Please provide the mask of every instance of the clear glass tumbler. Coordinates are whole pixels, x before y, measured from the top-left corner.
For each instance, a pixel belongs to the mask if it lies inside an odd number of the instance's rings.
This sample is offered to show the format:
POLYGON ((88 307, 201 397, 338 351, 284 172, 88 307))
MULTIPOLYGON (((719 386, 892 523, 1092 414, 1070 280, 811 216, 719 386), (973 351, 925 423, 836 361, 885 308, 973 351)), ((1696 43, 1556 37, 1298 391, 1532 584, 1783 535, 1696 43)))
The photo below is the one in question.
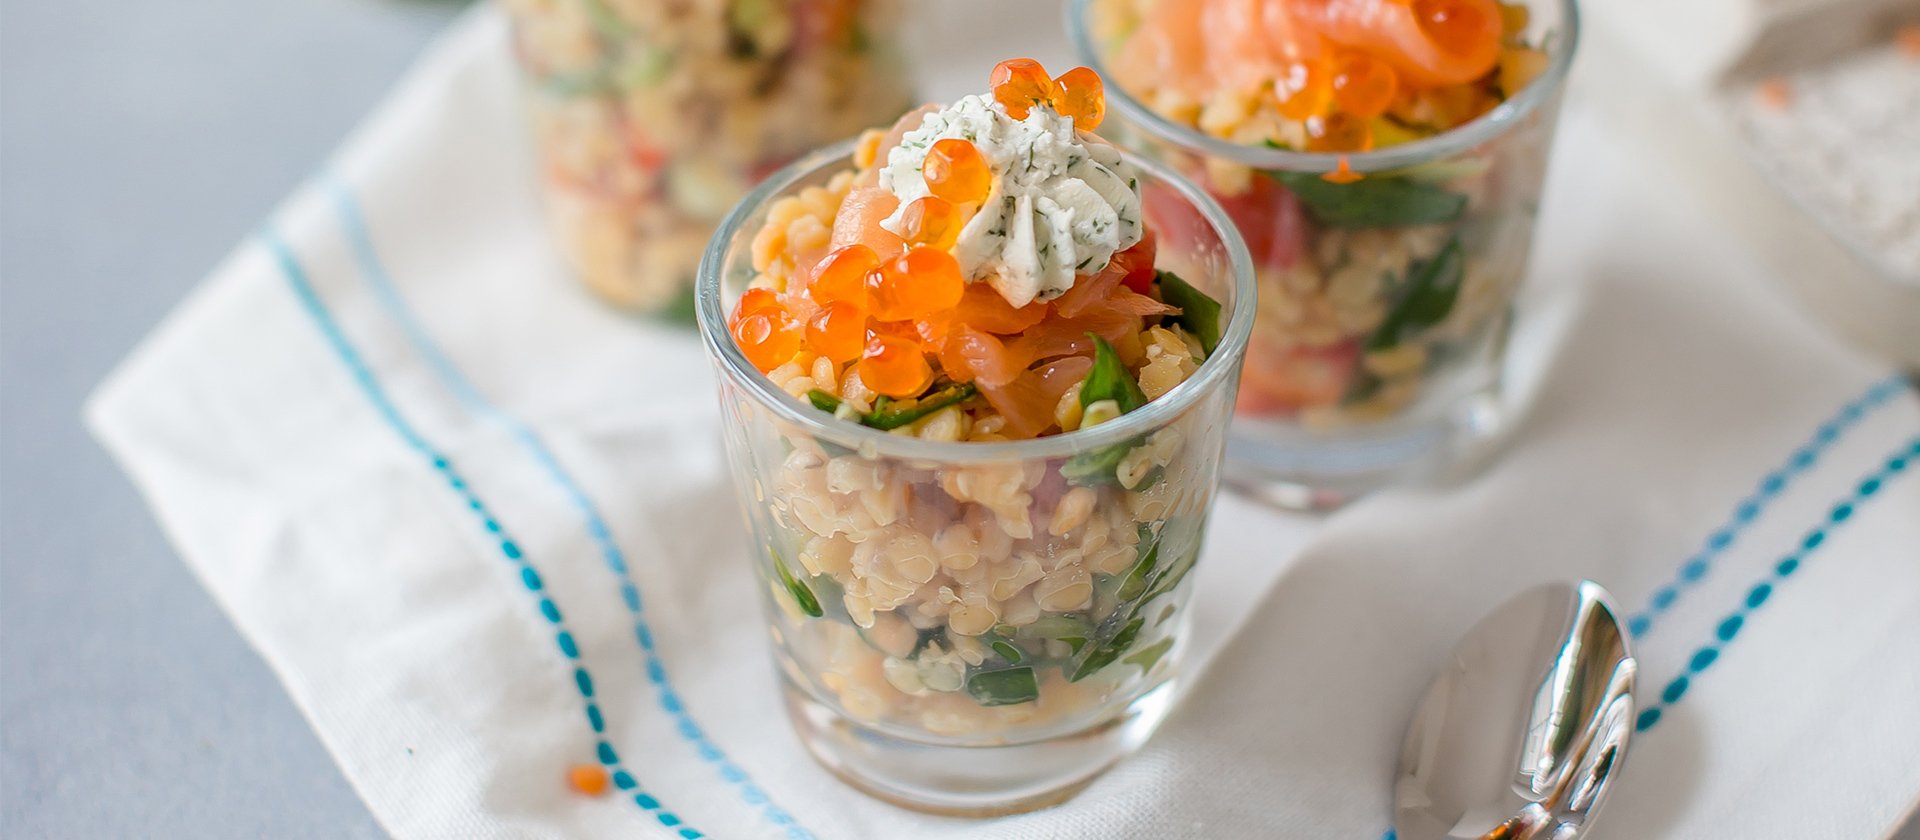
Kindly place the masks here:
POLYGON ((910 105, 905 59, 897 48, 900 11, 897 0, 531 0, 507 0, 516 55, 524 78, 551 224, 563 253, 588 288, 621 308, 691 317, 691 291, 696 265, 717 222, 758 181, 798 155, 899 116, 910 105))
POLYGON ((1579 27, 1574 0, 1528 0, 1525 39, 1545 53, 1546 65, 1525 87, 1476 119, 1431 137, 1363 152, 1302 153, 1251 125, 1237 143, 1197 129, 1217 117, 1200 103, 1149 102, 1117 81, 1110 61, 1141 19, 1142 0, 1073 0, 1068 10, 1070 33, 1084 61, 1109 79, 1106 96, 1118 116, 1109 129, 1119 140, 1204 185, 1238 223, 1254 258, 1259 301, 1229 446, 1227 482, 1271 502, 1294 508, 1332 508, 1374 488, 1413 478, 1485 451, 1504 420, 1501 371, 1516 295, 1524 278, 1551 138, 1579 27))
POLYGON ((789 711, 802 740, 826 767, 858 788, 895 804, 940 813, 978 815, 1037 808, 1065 798, 1149 737, 1169 707, 1186 637, 1190 577, 1215 492, 1242 356, 1253 321, 1251 263, 1228 218, 1205 194, 1158 163, 1138 160, 1148 223, 1159 231, 1158 267, 1174 271, 1222 303, 1225 328, 1215 350, 1187 381, 1137 410, 1097 426, 1061 435, 1014 442, 951 442, 887 433, 836 418, 783 391, 750 364, 728 335, 725 316, 753 276, 751 245, 773 202, 851 168, 848 146, 809 155, 760 186, 721 224, 701 266, 696 300, 703 339, 717 368, 727 448, 754 548, 750 559, 766 600, 769 632, 789 711))

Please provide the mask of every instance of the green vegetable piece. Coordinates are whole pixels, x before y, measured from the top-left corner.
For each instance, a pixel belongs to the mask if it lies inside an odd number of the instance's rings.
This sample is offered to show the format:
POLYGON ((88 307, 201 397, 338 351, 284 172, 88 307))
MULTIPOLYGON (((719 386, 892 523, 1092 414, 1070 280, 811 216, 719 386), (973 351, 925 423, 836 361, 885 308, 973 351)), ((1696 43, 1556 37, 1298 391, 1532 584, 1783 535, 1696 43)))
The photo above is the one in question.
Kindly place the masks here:
POLYGON ((1018 664, 1024 660, 1024 656, 1019 648, 1010 642, 1003 640, 996 640, 991 642, 990 647, 1003 658, 1012 663, 1018 664))
POLYGON ((1090 332, 1086 335, 1095 342, 1095 360, 1081 387, 1080 403, 1083 408, 1103 400, 1115 400, 1124 415, 1146 404, 1147 399, 1133 376, 1119 359, 1111 345, 1099 335, 1090 332))
POLYGON ((607 39, 617 42, 625 40, 630 35, 630 27, 624 19, 605 4, 604 0, 583 0, 582 4, 586 15, 594 29, 607 39))
POLYGON ((803 583, 794 577, 786 567, 779 554, 770 548, 769 555, 779 581, 793 597, 801 611, 808 616, 817 618, 824 616, 824 610, 812 591, 803 583))
POLYGON ((1122 661, 1128 664, 1138 665, 1143 673, 1150 672, 1154 666, 1174 644, 1174 638, 1168 637, 1127 657, 1122 661))
POLYGON ((1121 462, 1132 449, 1132 443, 1122 443, 1108 446, 1075 455, 1062 465, 1060 474, 1072 484, 1091 486, 1118 483, 1118 468, 1121 462))
POLYGON ((982 706, 1010 705, 1035 701, 1038 696, 1038 687, 1034 670, 1030 665, 1002 669, 973 671, 967 678, 966 691, 982 706))
POLYGON ((840 399, 820 389, 813 389, 807 392, 807 397, 810 404, 817 409, 831 414, 837 411, 842 403, 840 399))
POLYGON ((1457 300, 1464 275, 1464 258, 1459 236, 1453 235, 1434 257, 1416 264, 1409 269, 1410 282, 1404 295, 1369 339, 1367 345, 1368 350, 1382 350, 1397 345, 1418 331, 1437 325, 1447 317, 1457 300))
POLYGON ((1144 618, 1136 617, 1130 621, 1106 643, 1100 646, 1085 657, 1069 677, 1069 682, 1077 682, 1099 671, 1114 662, 1132 643, 1144 624, 1144 618))
MULTIPOLYGON (((1133 601, 1148 590, 1149 577, 1152 573, 1157 562, 1160 545, 1156 540, 1140 557, 1135 565, 1124 575, 1116 592, 1117 598, 1123 602, 1133 601)), ((1154 538, 1149 534, 1143 534, 1141 545, 1154 538)))
POLYGON ((1212 354, 1220 338, 1220 326, 1221 304, 1196 288, 1172 272, 1157 271, 1164 303, 1181 308, 1181 314, 1172 319, 1197 338, 1206 353, 1212 354))
POLYGON ((1063 640, 1070 637, 1079 637, 1083 639, 1092 633, 1094 628, 1087 620, 1076 615, 1057 614, 1044 616, 1013 631, 1017 639, 1054 639, 1063 640))
POLYGON ((1184 578, 1196 564, 1200 547, 1196 544, 1187 554, 1162 571, 1148 589, 1140 603, 1145 604, 1169 592, 1182 582, 1184 578))
POLYGON ((872 412, 861 419, 864 424, 876 429, 889 430, 908 425, 947 407, 959 404, 975 396, 977 387, 971 383, 951 383, 946 387, 922 397, 911 407, 899 408, 890 400, 883 404, 878 402, 872 412))
MULTIPOLYGON (((1088 332, 1088 336, 1095 341, 1095 360, 1081 387, 1080 402, 1083 408, 1104 400, 1112 400, 1120 407, 1122 414, 1133 411, 1148 402, 1135 379, 1118 358, 1111 345, 1098 335, 1088 332)), ((1140 441, 1136 440, 1111 445, 1077 454, 1061 466, 1061 475, 1071 483, 1079 485, 1097 485, 1118 483, 1118 466, 1140 441)))
POLYGON ((1317 222, 1334 227, 1396 227, 1451 222, 1465 211, 1468 197, 1402 176, 1371 176, 1346 184, 1329 183, 1314 172, 1268 171, 1267 175, 1282 184, 1298 198, 1317 222))

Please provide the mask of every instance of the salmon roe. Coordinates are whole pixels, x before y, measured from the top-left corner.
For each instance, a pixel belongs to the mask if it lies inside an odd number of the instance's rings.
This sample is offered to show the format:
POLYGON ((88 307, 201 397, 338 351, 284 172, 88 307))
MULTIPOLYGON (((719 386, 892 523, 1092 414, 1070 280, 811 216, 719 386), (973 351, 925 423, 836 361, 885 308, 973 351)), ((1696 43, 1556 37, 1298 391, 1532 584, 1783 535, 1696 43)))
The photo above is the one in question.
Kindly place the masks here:
POLYGON ((1305 61, 1291 64, 1283 77, 1276 82, 1277 111, 1289 120, 1304 120, 1325 113, 1333 97, 1332 72, 1322 61, 1305 61))
POLYGON ((844 301, 836 301, 821 308, 807 323, 805 334, 811 349, 836 364, 849 362, 862 356, 867 330, 867 316, 859 307, 844 301))
POLYGON ((965 291, 965 284, 956 259, 949 252, 919 245, 884 266, 880 271, 869 274, 868 291, 874 318, 884 321, 903 321, 923 318, 949 310, 958 304, 965 291))
POLYGON ((956 242, 961 228, 960 213, 953 203, 937 196, 925 196, 910 202, 902 213, 900 231, 903 238, 911 245, 922 245, 941 250, 950 250, 956 242))
POLYGON ((960 138, 945 138, 934 143, 923 162, 922 173, 931 194, 954 204, 978 203, 985 200, 991 188, 991 172, 987 162, 973 143, 960 138))
POLYGON ((1355 52, 1341 55, 1336 62, 1331 84, 1333 101, 1345 112, 1364 119, 1370 119, 1386 112, 1398 89, 1398 76, 1388 64, 1367 54, 1355 52))
POLYGON ((575 765, 569 769, 567 777, 569 785, 578 792, 590 796, 599 796, 605 793, 608 787, 608 774, 603 767, 592 765, 575 765))
POLYGON ((1082 66, 1066 71, 1054 80, 1058 93, 1056 107, 1061 114, 1072 118, 1076 128, 1083 131, 1093 131, 1103 122, 1105 113, 1104 86, 1098 74, 1089 68, 1082 66))
POLYGON ((1058 97, 1058 87, 1039 62, 1029 58, 1015 58, 1003 61, 996 65, 991 74, 991 89, 994 99, 1004 107, 1009 115, 1018 120, 1026 119, 1034 105, 1052 105, 1058 97))
POLYGON ((732 318, 732 323, 737 324, 740 319, 755 312, 781 310, 785 308, 778 295, 770 289, 762 288, 753 288, 744 293, 737 303, 732 318))
POLYGON ((1315 152, 1348 151, 1366 151, 1373 146, 1372 130, 1365 119, 1340 111, 1330 113, 1307 120, 1307 150, 1315 152))
POLYGON ((752 364, 764 373, 790 360, 801 347, 802 336, 791 316, 781 309, 755 311, 740 317, 731 330, 736 343, 752 364))
POLYGON ((1413 0, 1411 7, 1417 25, 1428 40, 1445 52, 1459 55, 1471 53, 1483 45, 1484 35, 1490 31, 1497 34, 1500 30, 1499 25, 1488 26, 1494 22, 1481 19, 1485 13, 1475 4, 1461 0, 1413 0))
POLYGON ((876 334, 867 341, 857 369, 863 383, 877 393, 896 398, 916 397, 931 383, 933 376, 932 370, 920 346, 907 338, 892 335, 876 334))
POLYGON ((814 268, 808 289, 810 297, 817 303, 847 302, 857 307, 865 307, 867 275, 880 267, 880 258, 869 246, 855 243, 838 249, 830 253, 814 268))

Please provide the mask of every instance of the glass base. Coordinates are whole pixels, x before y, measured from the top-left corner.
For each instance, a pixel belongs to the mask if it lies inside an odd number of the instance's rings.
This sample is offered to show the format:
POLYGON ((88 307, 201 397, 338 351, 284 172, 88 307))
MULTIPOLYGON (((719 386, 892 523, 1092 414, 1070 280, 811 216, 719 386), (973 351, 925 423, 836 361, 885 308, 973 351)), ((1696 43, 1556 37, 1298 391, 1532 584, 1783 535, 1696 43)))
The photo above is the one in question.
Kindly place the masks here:
POLYGON ((1067 801, 1121 759, 1138 749, 1158 727, 1173 705, 1175 686, 1171 679, 1138 698, 1112 717, 1091 727, 1031 742, 985 746, 963 746, 911 739, 853 721, 784 680, 783 691, 790 716, 803 743, 820 763, 848 784, 873 797, 912 810, 948 816, 987 817, 1031 811, 1067 801))
POLYGON ((1293 423, 1235 417, 1223 469, 1223 482, 1228 488, 1270 505, 1290 510, 1331 511, 1373 491, 1477 468, 1491 452, 1506 424, 1507 412, 1498 388, 1489 388, 1452 403, 1450 410, 1326 432, 1310 432, 1293 423))

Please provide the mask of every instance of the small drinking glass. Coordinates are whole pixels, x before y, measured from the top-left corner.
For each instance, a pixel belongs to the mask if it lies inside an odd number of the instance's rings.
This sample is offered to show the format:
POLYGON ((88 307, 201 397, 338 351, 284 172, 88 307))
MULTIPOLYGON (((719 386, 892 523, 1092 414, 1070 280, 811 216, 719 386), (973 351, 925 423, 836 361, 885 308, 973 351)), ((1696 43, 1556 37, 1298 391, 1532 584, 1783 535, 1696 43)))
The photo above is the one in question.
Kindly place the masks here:
POLYGON ((855 787, 898 805, 939 813, 980 816, 1040 807, 1064 799, 1147 739, 1168 710, 1186 643, 1193 569, 1213 500, 1242 357, 1253 320, 1251 263, 1229 220, 1210 198, 1161 164, 1136 159, 1147 222, 1159 235, 1157 267, 1176 272, 1220 303, 1223 328, 1214 350, 1187 380, 1133 412, 1078 431, 1025 441, 972 442, 881 432, 816 409, 756 369, 731 340, 725 317, 754 275, 751 250, 773 203, 852 169, 849 145, 807 156, 762 184, 721 224, 700 268, 696 301, 703 340, 717 369, 727 449, 752 542, 751 562, 767 607, 768 629, 788 711, 803 741, 822 764, 855 787))
POLYGON ((1419 476, 1486 451, 1505 420, 1501 374, 1514 303, 1524 277, 1556 115, 1579 31, 1574 0, 1531 0, 1510 10, 1526 42, 1544 54, 1544 65, 1526 85, 1483 115, 1440 134, 1361 152, 1296 152, 1253 124, 1225 131, 1244 142, 1228 141, 1194 125, 1222 126, 1234 103, 1182 103, 1129 91, 1108 69, 1134 26, 1142 25, 1136 0, 1074 0, 1068 10, 1069 31, 1083 60, 1108 79, 1107 97, 1119 119, 1109 121, 1115 137, 1203 185, 1237 222, 1254 258, 1259 300, 1229 445, 1227 483, 1284 507, 1331 508, 1373 489, 1419 476), (1185 108, 1184 121, 1168 116, 1185 108))
POLYGON ((672 0, 507 0, 515 53, 524 81, 550 222, 562 253, 589 290, 622 309, 692 318, 691 293, 696 266, 717 222, 760 179, 804 152, 897 117, 910 106, 905 57, 897 48, 901 6, 896 0, 837 0, 817 3, 754 1, 691 3, 672 0))

